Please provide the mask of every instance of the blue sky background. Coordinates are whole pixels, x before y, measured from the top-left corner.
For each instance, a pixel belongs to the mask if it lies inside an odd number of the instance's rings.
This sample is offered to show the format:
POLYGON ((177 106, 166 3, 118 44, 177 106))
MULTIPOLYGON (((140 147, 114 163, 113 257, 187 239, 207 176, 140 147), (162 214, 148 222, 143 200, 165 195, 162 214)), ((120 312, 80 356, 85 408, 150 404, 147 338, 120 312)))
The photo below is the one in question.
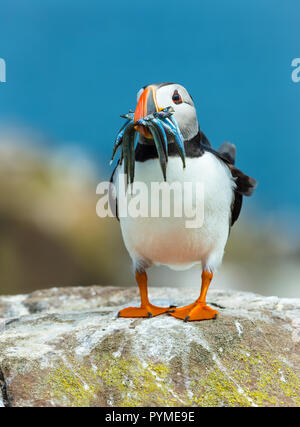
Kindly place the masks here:
POLYGON ((196 103, 200 125, 215 147, 228 140, 236 144, 238 149, 238 166, 259 181, 256 202, 264 212, 299 215, 300 209, 300 85, 291 81, 291 59, 300 56, 299 30, 300 4, 298 0, 224 0, 164 1, 160 2, 79 0, 7 0, 1 3, 0 18, 0 56, 7 61, 7 83, 0 85, 0 121, 1 125, 25 126, 33 129, 45 136, 45 144, 77 144, 94 158, 101 168, 108 163, 114 137, 122 122, 119 115, 135 107, 137 89, 152 82, 171 81, 183 84, 191 93, 196 103))

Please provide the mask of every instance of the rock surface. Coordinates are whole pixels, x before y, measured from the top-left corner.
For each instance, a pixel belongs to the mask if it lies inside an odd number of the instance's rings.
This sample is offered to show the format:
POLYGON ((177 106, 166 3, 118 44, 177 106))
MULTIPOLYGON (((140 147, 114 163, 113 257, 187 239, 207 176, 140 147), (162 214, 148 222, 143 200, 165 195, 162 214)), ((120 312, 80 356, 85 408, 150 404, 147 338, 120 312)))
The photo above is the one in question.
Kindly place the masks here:
MULTIPOLYGON (((219 320, 187 323, 166 315, 150 319, 123 319, 115 317, 119 310, 128 305, 136 305, 138 301, 137 288, 77 287, 38 291, 28 295, 0 297, 0 406, 300 406, 300 300, 282 299, 251 294, 211 290, 207 301, 221 306, 219 320)), ((152 288, 150 292, 152 302, 158 305, 176 304, 183 305, 198 297, 196 289, 152 288)))

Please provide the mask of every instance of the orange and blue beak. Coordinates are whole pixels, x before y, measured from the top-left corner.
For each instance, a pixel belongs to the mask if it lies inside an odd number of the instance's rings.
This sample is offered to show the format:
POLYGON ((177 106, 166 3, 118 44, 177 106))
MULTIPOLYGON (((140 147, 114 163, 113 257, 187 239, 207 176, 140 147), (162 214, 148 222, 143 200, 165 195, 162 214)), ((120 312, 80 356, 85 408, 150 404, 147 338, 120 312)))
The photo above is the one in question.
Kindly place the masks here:
MULTIPOLYGON (((160 111, 160 110, 157 104, 156 95, 156 88, 152 85, 145 88, 138 101, 136 109, 134 115, 134 121, 135 123, 143 119, 149 115, 160 111)), ((136 125, 136 130, 142 135, 146 138, 152 139, 153 137, 151 133, 145 126, 140 125, 136 125)))

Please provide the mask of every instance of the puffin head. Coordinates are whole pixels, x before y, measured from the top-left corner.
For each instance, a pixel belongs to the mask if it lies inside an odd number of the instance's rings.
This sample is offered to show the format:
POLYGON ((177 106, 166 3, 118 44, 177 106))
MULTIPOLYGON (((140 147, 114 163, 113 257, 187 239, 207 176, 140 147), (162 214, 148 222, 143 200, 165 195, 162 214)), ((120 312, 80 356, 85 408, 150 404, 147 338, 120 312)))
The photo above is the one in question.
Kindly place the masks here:
MULTIPOLYGON (((185 88, 179 84, 173 83, 160 83, 158 84, 151 84, 140 89, 137 94, 137 106, 134 115, 134 123, 150 114, 161 111, 168 107, 172 107, 173 111, 173 116, 176 120, 179 128, 186 142, 196 136, 199 131, 199 126, 193 99, 185 88)), ((142 126, 137 125, 136 130, 145 138, 152 139, 152 136, 148 129, 142 126)))

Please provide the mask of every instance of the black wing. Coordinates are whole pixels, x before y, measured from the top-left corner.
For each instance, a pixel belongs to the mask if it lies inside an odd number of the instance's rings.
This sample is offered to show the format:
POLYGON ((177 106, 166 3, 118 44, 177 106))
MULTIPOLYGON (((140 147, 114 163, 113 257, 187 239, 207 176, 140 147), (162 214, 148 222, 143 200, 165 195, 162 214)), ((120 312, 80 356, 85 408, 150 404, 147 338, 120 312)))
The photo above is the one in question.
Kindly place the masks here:
POLYGON ((243 200, 243 195, 248 197, 252 195, 257 185, 257 181, 249 176, 245 174, 234 166, 236 157, 236 149, 235 145, 228 142, 224 142, 219 148, 218 151, 213 150, 210 143, 204 133, 201 130, 200 134, 201 140, 201 144, 204 149, 215 154, 219 158, 225 162, 229 168, 234 179, 236 184, 236 188, 234 192, 234 197, 231 208, 231 218, 230 225, 232 226, 237 220, 240 214, 243 200))
POLYGON ((228 142, 224 142, 219 148, 218 151, 229 163, 234 165, 235 164, 236 154, 236 149, 235 145, 228 142))

